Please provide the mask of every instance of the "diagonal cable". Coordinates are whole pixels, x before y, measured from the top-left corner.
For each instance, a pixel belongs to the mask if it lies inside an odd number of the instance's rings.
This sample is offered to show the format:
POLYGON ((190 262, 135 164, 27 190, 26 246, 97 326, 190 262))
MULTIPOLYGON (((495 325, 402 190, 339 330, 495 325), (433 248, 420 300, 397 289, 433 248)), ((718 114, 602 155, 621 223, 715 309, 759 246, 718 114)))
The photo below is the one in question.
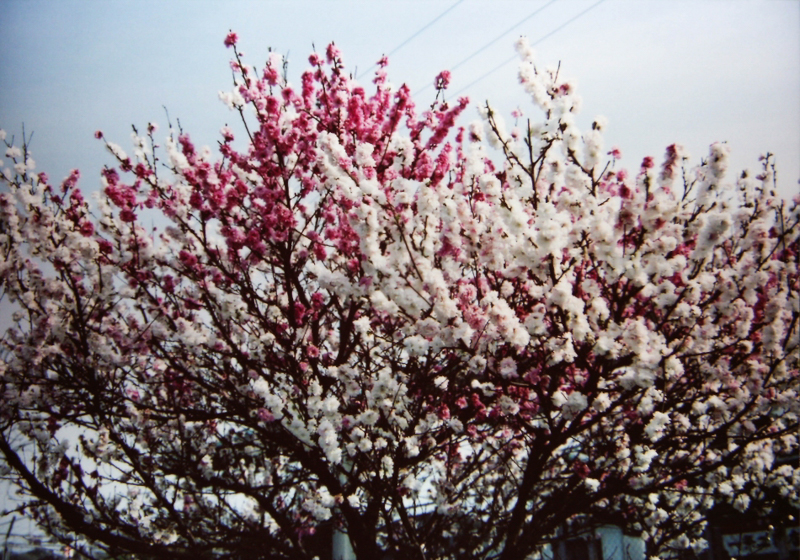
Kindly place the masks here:
MULTIPOLYGON (((515 29, 533 17, 558 0, 550 0, 550 1, 536 9, 536 10, 509 28, 468 56, 450 68, 451 72, 464 64, 494 44, 515 29)), ((430 83, 417 90, 413 95, 415 96, 431 87, 430 83)))
MULTIPOLYGON (((532 47, 542 42, 563 29, 590 11, 604 2, 606 0, 599 0, 599 1, 585 9, 545 35, 541 37, 531 44, 532 47)), ((495 67, 485 73, 467 85, 463 87, 452 95, 456 97, 463 92, 495 72, 504 66, 518 58, 518 56, 514 55, 495 67)))
MULTIPOLYGON (((390 57, 413 40, 465 0, 458 0, 443 12, 409 37, 385 56, 390 57)), ((358 76, 359 79, 376 67, 378 65, 374 64, 358 76)))
POLYGON ((551 0, 512 26, 484 45, 467 57, 459 62, 449 70, 453 71, 467 62, 501 39, 506 35, 554 3, 559 0, 551 0))

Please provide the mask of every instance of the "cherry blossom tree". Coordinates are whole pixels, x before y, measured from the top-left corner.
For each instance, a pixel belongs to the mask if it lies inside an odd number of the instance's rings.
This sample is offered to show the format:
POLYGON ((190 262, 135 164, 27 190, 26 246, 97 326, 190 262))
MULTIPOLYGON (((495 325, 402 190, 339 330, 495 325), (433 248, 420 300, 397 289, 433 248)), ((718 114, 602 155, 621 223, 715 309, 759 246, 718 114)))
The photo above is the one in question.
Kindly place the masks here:
POLYGON ((797 506, 800 469, 779 459, 798 453, 799 200, 789 204, 775 197, 772 161, 766 156, 760 173, 725 181, 728 148, 720 143, 693 169, 679 145, 669 146, 660 165, 648 157, 634 175, 619 167, 620 151, 604 149, 602 118, 582 133, 574 122, 580 99, 556 69, 538 67, 525 40, 520 40, 520 80, 537 116, 507 125, 487 103, 473 124, 455 125, 468 100, 444 101, 449 73, 436 76, 437 96, 430 109, 418 112, 407 88, 389 85, 383 59, 369 89, 348 76, 336 46, 311 56, 298 90, 286 83, 281 57, 274 54, 260 73, 244 62, 231 33, 235 89, 220 96, 242 119, 241 134, 225 126, 216 150, 195 147, 189 136, 171 126, 161 147, 155 124, 135 135, 133 156, 97 133, 118 163, 102 171, 102 189, 90 205, 79 188, 77 170, 58 186, 36 170, 26 145, 8 145, 0 204, 0 287, 15 321, 2 338, 0 442, 6 476, 19 485, 22 510, 58 539, 151 558, 246 558, 305 559, 330 557, 330 534, 346 535, 357 559, 518 559, 546 554, 549 543, 596 523, 613 523, 645 538, 649 553, 667 557, 702 547, 706 515, 716 503, 758 512, 781 500, 797 506))

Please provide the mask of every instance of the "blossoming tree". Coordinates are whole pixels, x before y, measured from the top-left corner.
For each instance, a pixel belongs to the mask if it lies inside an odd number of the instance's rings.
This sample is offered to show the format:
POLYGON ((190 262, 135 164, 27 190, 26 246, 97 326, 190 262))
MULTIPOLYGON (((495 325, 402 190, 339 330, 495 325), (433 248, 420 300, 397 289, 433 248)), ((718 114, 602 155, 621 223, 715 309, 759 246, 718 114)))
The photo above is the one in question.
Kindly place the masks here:
POLYGON ((620 152, 603 150, 600 119, 585 133, 575 127, 578 97, 557 71, 537 67, 524 40, 519 43, 521 84, 543 115, 510 130, 487 104, 481 121, 460 129, 454 124, 468 101, 444 102, 447 72, 435 79, 439 94, 430 109, 417 114, 407 87, 390 88, 382 60, 371 94, 347 75, 335 46, 313 56, 298 91, 284 81, 280 57, 273 55, 261 73, 244 63, 230 34, 236 89, 220 96, 244 119, 239 149, 232 130, 223 127, 216 155, 171 128, 164 147, 158 150, 155 125, 135 137, 134 156, 106 141, 119 166, 105 169, 95 205, 84 200, 75 170, 58 188, 34 168, 26 147, 9 146, 0 206, 0 287, 15 320, 2 339, 0 441, 5 471, 21 489, 22 508, 49 532, 67 542, 78 536, 111 552, 127 551, 153 558, 246 558, 309 559, 330 554, 330 532, 346 534, 357 558, 518 559, 541 554, 552 540, 598 522, 611 522, 644 536, 652 554, 699 546, 706 512, 717 502, 748 510, 782 499, 797 505, 798 468, 776 460, 798 452, 798 240, 800 208, 775 198, 770 159, 761 174, 724 182, 727 147, 717 143, 697 168, 689 169, 679 146, 670 146, 660 167, 647 157, 636 175, 616 167, 620 152), (157 216, 158 230, 146 231, 141 217, 157 216))

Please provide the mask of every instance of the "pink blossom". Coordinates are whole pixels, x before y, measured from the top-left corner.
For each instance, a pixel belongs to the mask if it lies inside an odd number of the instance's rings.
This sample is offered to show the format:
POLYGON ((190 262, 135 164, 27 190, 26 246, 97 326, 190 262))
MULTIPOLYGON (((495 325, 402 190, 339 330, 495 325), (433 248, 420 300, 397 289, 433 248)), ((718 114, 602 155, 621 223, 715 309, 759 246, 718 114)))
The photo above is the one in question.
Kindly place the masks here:
POLYGON ((450 71, 444 70, 437 75, 434 82, 435 88, 438 90, 442 90, 446 89, 449 85, 451 79, 451 75, 450 71))
POLYGON ((231 31, 225 38, 224 42, 225 46, 229 48, 235 46, 238 40, 238 38, 237 34, 231 31))
POLYGON ((179 258, 184 265, 190 268, 194 267, 198 264, 198 260, 196 255, 182 249, 179 253, 179 258))
POLYGON ((94 233, 94 225, 91 221, 87 220, 82 220, 79 229, 82 235, 86 237, 91 237, 94 233))
POLYGON ((334 43, 330 43, 326 50, 326 56, 328 63, 333 63, 341 58, 341 52, 338 48, 334 43))

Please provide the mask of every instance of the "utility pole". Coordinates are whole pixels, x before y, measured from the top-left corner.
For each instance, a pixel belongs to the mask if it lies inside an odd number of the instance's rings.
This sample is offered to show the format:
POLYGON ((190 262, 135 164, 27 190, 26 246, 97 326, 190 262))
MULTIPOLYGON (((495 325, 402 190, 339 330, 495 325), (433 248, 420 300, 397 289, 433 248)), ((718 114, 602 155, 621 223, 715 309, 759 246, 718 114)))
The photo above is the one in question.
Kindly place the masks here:
POLYGON ((356 560, 356 557, 349 539, 348 534, 342 531, 341 529, 334 527, 332 543, 333 553, 333 560, 356 560))
MULTIPOLYGON (((333 560, 357 560, 347 533, 340 529, 334 522, 332 542, 332 556, 333 560)), ((344 469, 339 471, 338 477, 343 494, 346 488, 348 479, 347 473, 352 472, 353 466, 352 462, 349 457, 345 457, 341 467, 344 469)), ((339 513, 336 507, 336 513, 339 513)))

